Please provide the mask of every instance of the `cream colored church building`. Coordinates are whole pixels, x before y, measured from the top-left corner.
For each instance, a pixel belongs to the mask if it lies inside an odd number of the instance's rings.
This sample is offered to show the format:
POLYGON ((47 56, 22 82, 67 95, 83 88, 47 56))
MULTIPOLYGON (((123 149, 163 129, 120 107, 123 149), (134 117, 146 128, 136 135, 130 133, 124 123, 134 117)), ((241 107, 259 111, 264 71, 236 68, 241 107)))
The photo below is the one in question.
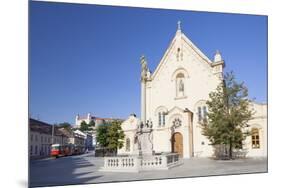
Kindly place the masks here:
MULTIPOLYGON (((202 129, 199 123, 206 115, 208 111, 206 102, 209 98, 209 93, 215 90, 222 80, 225 63, 222 58, 220 52, 216 52, 213 61, 206 56, 191 42, 181 30, 179 21, 177 30, 174 37, 156 69, 152 74, 148 68, 147 63, 144 57, 141 58, 141 120, 133 115, 123 122, 122 127, 125 133, 125 143, 123 148, 118 150, 118 154, 133 154, 136 148, 135 139, 137 125, 141 122, 152 122, 153 126, 153 132, 150 139, 153 145, 153 149, 156 153, 167 152, 178 152, 183 158, 200 157, 209 157, 213 155, 213 147, 209 145, 207 138, 201 134, 202 129)), ((267 154, 267 104, 261 104, 253 103, 252 106, 256 112, 252 121, 248 122, 249 126, 248 128, 253 134, 246 139, 243 148, 249 157, 265 157, 267 154)))

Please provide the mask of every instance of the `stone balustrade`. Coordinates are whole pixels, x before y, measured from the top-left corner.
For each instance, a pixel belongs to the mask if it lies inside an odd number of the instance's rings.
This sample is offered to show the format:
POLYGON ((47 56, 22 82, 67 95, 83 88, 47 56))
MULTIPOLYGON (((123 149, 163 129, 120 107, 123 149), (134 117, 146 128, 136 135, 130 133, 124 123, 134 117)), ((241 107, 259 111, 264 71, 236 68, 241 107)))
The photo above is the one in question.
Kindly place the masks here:
POLYGON ((104 166, 102 170, 105 170, 110 169, 112 171, 118 171, 122 170, 127 171, 136 171, 138 166, 138 161, 139 163, 138 157, 134 156, 126 157, 120 156, 122 157, 105 157, 104 160, 104 166))
POLYGON ((130 172, 135 172, 153 170, 166 170, 175 166, 180 165, 182 161, 179 156, 179 154, 173 153, 169 154, 154 155, 148 156, 125 156, 109 157, 105 157, 104 160, 104 167, 99 170, 103 171, 130 172))
POLYGON ((165 157, 167 157, 167 166, 173 166, 178 164, 182 162, 182 160, 180 158, 179 154, 169 154, 165 157))

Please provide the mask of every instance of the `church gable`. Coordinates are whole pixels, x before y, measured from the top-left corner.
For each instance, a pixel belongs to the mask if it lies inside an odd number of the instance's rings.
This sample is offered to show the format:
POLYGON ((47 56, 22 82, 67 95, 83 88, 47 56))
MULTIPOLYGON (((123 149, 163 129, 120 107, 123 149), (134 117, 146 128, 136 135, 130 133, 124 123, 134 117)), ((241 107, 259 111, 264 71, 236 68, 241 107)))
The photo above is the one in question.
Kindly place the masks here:
POLYGON ((181 62, 186 63, 190 61, 190 59, 196 59, 197 62, 202 64, 198 66, 203 66, 205 70, 206 68, 211 74, 212 72, 212 61, 199 50, 181 31, 179 26, 175 36, 171 42, 169 46, 157 67, 151 77, 153 81, 155 79, 160 75, 163 70, 165 66, 165 63, 168 67, 168 63, 174 63, 181 62))

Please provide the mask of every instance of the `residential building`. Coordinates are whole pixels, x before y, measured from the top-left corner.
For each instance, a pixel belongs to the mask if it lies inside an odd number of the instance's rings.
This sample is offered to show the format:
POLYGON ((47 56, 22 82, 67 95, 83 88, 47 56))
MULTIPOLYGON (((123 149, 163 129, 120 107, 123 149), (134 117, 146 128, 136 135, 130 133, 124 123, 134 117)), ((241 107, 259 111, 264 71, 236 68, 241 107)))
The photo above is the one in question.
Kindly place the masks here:
POLYGON ((46 157, 50 155, 51 147, 52 143, 64 144, 68 143, 68 136, 64 134, 61 130, 56 127, 53 127, 53 125, 37 120, 30 118, 29 121, 29 150, 30 156, 31 158, 46 157))

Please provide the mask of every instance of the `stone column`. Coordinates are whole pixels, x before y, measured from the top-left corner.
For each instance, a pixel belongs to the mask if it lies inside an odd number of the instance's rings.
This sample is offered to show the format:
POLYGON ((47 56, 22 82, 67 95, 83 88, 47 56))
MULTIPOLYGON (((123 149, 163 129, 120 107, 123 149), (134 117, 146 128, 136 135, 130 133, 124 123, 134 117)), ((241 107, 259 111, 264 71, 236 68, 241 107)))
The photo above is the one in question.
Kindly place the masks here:
POLYGON ((146 121, 146 83, 145 81, 141 81, 141 119, 142 123, 144 123, 145 125, 146 121))
POLYGON ((146 87, 147 75, 148 67, 147 69, 147 64, 146 60, 144 56, 142 56, 141 59, 141 121, 144 125, 146 122, 146 87))

